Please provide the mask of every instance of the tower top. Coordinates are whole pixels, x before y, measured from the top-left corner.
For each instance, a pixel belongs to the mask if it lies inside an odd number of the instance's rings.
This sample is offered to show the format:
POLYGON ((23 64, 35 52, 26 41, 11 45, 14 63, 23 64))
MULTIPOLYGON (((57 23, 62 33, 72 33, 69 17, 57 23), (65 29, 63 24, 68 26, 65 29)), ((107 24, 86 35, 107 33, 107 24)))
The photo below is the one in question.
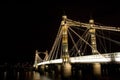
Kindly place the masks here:
POLYGON ((62 17, 63 20, 67 19, 67 17, 68 16, 64 15, 62 17))
POLYGON ((91 20, 90 18, 89 23, 94 24, 94 20, 92 18, 91 20))

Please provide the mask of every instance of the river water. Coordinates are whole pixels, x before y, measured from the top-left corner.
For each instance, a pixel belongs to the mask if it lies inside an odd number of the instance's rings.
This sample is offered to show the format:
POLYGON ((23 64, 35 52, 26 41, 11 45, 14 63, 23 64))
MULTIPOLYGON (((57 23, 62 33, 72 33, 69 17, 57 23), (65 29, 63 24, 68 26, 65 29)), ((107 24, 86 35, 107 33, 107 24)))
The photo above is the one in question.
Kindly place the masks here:
POLYGON ((96 76, 93 77, 92 73, 90 72, 92 72, 90 68, 90 66, 86 68, 84 68, 85 66, 82 68, 82 70, 76 67, 76 69, 72 69, 72 73, 71 76, 67 77, 64 77, 63 74, 54 70, 49 69, 47 69, 51 71, 47 71, 41 72, 39 70, 39 72, 32 69, 28 69, 30 68, 26 69, 22 68, 23 69, 19 68, 20 69, 16 68, 9 68, 9 67, 4 69, 4 67, 0 68, 0 80, 120 80, 120 65, 113 65, 113 64, 106 67, 102 67, 102 71, 101 69, 102 73, 101 76, 97 77, 99 76, 96 77, 96 76))
POLYGON ((81 77, 81 73, 78 71, 76 74, 75 72, 69 77, 62 77, 61 74, 58 74, 54 72, 55 71, 48 73, 50 72, 44 72, 44 75, 43 73, 41 74, 40 72, 34 71, 18 71, 20 72, 16 71, 10 71, 12 72, 8 71, 10 72, 6 71, 2 71, 1 73, 0 71, 0 80, 120 80, 120 78, 115 76, 104 76, 97 78, 94 77, 94 79, 91 75, 85 74, 87 75, 82 75, 81 77))

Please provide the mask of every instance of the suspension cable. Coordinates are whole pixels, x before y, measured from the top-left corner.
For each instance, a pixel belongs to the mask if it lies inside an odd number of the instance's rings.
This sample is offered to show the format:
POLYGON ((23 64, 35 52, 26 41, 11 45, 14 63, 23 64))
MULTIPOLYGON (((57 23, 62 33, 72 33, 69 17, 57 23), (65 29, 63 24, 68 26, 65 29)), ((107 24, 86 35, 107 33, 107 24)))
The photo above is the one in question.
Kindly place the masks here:
POLYGON ((55 40, 51 50, 49 54, 48 60, 50 60, 50 58, 52 54, 56 44, 57 44, 57 42, 59 39, 61 35, 61 30, 62 32, 61 27, 63 26, 60 26, 55 40))
MULTIPOLYGON (((68 33, 70 37, 75 48, 77 52, 79 51, 73 38, 70 32, 69 33, 69 29, 68 28, 68 33)), ((80 55, 80 54, 79 53, 79 55, 80 55)))

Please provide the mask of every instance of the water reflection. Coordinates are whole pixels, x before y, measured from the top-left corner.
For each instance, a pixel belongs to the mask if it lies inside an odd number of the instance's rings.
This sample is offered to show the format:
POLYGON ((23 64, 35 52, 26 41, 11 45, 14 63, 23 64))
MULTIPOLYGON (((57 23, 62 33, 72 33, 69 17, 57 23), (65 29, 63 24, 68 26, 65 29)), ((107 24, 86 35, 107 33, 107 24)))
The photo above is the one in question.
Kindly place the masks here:
POLYGON ((4 80, 6 80, 7 74, 6 70, 5 72, 4 70, 4 80))
POLYGON ((17 72, 17 80, 19 80, 19 72, 17 72))
POLYGON ((40 75, 40 73, 38 72, 33 71, 23 72, 10 72, 4 71, 6 72, 0 72, 0 80, 54 80, 50 78, 48 73, 44 74, 45 75, 40 75))
MULTIPOLYGON (((83 72, 80 70, 76 70, 78 71, 72 71, 72 75, 71 76, 66 78, 61 75, 62 74, 57 73, 54 71, 41 73, 36 71, 6 71, 0 72, 0 80, 120 80, 120 78, 116 76, 110 76, 112 75, 108 76, 104 75, 103 76, 99 78, 95 77, 93 78, 89 72, 83 72)), ((106 70, 105 72, 107 72, 106 70)))
POLYGON ((40 74, 39 73, 34 71, 33 74, 33 80, 40 80, 40 74))
POLYGON ((46 75, 40 75, 40 73, 38 72, 33 71, 33 80, 52 80, 52 79, 48 77, 47 78, 48 74, 47 72, 46 75))

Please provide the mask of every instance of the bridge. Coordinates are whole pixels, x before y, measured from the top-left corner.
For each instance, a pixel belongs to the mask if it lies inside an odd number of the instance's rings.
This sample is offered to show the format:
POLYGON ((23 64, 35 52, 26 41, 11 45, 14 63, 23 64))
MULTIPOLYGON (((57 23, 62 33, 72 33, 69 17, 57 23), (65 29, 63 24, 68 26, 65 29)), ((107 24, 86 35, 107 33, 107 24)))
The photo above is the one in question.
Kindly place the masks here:
MULTIPOLYGON (((108 47, 105 43, 105 42, 109 43, 108 42, 116 44, 119 46, 120 46, 120 42, 115 40, 113 40, 109 37, 110 38, 102 37, 105 35, 110 36, 103 31, 116 32, 119 34, 120 30, 120 27, 106 26, 101 25, 99 24, 95 24, 94 20, 92 19, 89 20, 89 23, 84 23, 79 21, 75 21, 70 19, 69 20, 65 14, 63 17, 62 15, 62 20, 56 37, 53 45, 49 53, 47 52, 49 51, 42 52, 38 52, 40 51, 36 50, 35 58, 34 67, 38 68, 38 66, 52 64, 60 64, 64 65, 64 69, 65 71, 68 66, 71 70, 71 65, 69 64, 78 63, 92 63, 94 68, 96 67, 96 63, 100 68, 100 63, 107 63, 114 62, 118 64, 120 63, 120 53, 119 51, 115 52, 110 52, 110 48, 108 49, 105 48, 108 47), (39 55, 39 54, 44 54, 45 56, 43 60, 39 55), (100 44, 99 45, 97 40, 99 40, 100 42, 100 44), (102 51, 100 51, 100 48, 103 48, 102 51), (109 50, 108 52, 106 51, 109 50), (97 38, 98 36, 99 38, 97 38), (98 39, 100 38, 100 40, 98 39), (104 54, 103 52, 104 50, 104 54), (106 40, 103 40, 104 39, 106 40), (101 45, 103 46, 100 46, 101 45)), ((101 72, 97 73, 98 74, 101 72)), ((96 72, 95 70, 94 72, 96 72)), ((109 45, 110 47, 110 44, 109 45)))

